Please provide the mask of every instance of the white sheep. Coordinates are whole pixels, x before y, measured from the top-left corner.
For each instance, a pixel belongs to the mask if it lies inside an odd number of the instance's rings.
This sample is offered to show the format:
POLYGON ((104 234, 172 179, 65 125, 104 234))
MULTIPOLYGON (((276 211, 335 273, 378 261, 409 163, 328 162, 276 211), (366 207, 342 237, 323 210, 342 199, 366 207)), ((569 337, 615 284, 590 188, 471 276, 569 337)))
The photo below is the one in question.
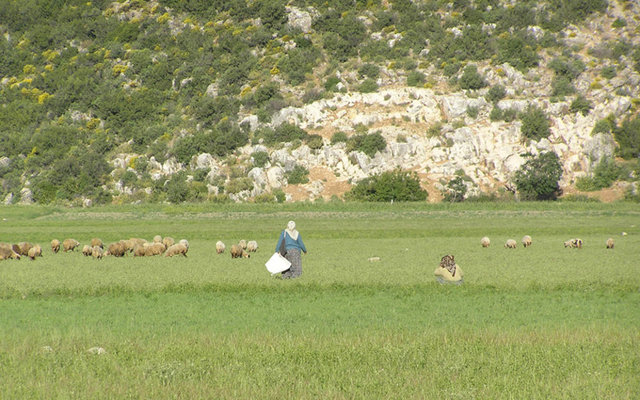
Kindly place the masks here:
POLYGON ((257 241, 253 240, 247 243, 247 249, 245 249, 249 252, 255 252, 258 250, 258 246, 257 241))
POLYGON ((486 237, 482 237, 480 242, 482 246, 483 247, 485 248, 490 246, 490 240, 489 238, 485 236, 486 237))
POLYGON ((517 246, 517 242, 513 239, 508 239, 505 244, 504 247, 506 248, 515 249, 517 246))
POLYGON ((216 250, 217 254, 221 254, 225 252, 226 246, 223 242, 219 240, 219 241, 216 242, 216 250))
POLYGON ((532 240, 531 236, 527 235, 525 235, 522 239, 522 243, 525 248, 531 246, 532 242, 532 240))

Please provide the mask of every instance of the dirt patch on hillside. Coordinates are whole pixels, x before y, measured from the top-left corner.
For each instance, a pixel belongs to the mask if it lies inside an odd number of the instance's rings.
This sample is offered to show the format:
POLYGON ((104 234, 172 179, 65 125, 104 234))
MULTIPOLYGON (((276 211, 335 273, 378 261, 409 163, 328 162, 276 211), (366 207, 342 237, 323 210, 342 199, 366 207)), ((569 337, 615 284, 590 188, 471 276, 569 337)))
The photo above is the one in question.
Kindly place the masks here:
POLYGON ((588 192, 579 191, 573 187, 568 187, 563 189, 563 197, 570 196, 570 195, 581 196, 583 195, 592 198, 596 199, 604 203, 609 203, 614 202, 620 200, 624 198, 626 189, 618 185, 614 184, 612 187, 603 189, 598 191, 588 192))
POLYGON ((309 183, 302 185, 289 185, 283 190, 290 195, 293 201, 302 201, 307 200, 313 197, 313 182, 318 181, 321 183, 323 188, 320 194, 315 196, 316 198, 320 197, 327 200, 334 196, 342 198, 344 194, 350 190, 352 186, 345 180, 341 180, 334 174, 332 170, 326 167, 318 166, 310 169, 309 174, 309 183))

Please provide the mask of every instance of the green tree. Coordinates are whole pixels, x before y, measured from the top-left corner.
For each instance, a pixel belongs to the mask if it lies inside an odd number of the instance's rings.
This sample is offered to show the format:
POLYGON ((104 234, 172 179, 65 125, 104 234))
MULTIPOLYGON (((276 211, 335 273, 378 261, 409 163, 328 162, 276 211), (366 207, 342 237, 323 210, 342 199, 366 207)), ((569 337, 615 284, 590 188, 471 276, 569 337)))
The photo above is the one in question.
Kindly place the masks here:
POLYGON ((532 157, 515 173, 514 180, 517 190, 522 200, 556 200, 561 191, 558 183, 562 175, 562 167, 556 153, 552 152, 542 153, 536 157, 532 157))
POLYGON ((524 137, 534 140, 539 140, 543 138, 547 138, 550 134, 550 123, 544 111, 537 107, 531 105, 519 116, 522 122, 521 131, 524 137))
POLYGON ((425 201, 428 195, 427 191, 421 188, 419 178, 415 172, 410 172, 397 169, 398 170, 384 172, 364 179, 357 183, 350 191, 346 193, 345 198, 349 200, 381 202, 402 201, 425 201))

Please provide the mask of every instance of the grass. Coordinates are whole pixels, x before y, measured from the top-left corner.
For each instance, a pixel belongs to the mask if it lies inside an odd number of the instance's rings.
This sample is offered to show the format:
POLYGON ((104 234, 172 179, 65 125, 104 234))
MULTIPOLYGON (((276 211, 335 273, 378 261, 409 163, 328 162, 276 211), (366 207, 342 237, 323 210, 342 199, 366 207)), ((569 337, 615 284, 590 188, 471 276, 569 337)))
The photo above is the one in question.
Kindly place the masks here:
POLYGON ((637 375, 640 368, 640 267, 638 261, 640 212, 634 204, 551 203, 436 205, 304 204, 292 205, 134 206, 75 209, 32 207, 0 207, 0 241, 13 242, 27 240, 45 245, 45 256, 39 260, 0 261, 0 398, 541 398, 638 398, 640 391, 637 375), (156 233, 190 240, 189 257, 117 258, 94 260, 78 254, 52 254, 46 245, 52 238, 74 237, 84 243, 95 235, 107 242, 135 236, 151 239, 156 233), (278 233, 289 219, 295 219, 310 253, 303 257, 303 277, 286 282, 269 276, 263 264, 274 249, 278 233), (463 286, 441 286, 434 281, 433 272, 442 255, 452 253, 466 274, 463 286), (240 239, 256 239, 261 247, 250 259, 232 260, 228 254, 216 256, 213 243, 220 238, 228 245, 240 239), (518 240, 525 234, 533 236, 533 247, 506 250, 501 246, 509 237, 518 240), (584 249, 565 249, 561 243, 574 236, 584 239, 584 249), (478 240, 486 234, 492 240, 491 248, 483 249, 478 240), (604 249, 608 236, 616 238, 615 250, 604 249), (94 345, 107 351, 101 356, 86 351, 94 345), (379 262, 368 262, 371 256, 381 257, 379 262))

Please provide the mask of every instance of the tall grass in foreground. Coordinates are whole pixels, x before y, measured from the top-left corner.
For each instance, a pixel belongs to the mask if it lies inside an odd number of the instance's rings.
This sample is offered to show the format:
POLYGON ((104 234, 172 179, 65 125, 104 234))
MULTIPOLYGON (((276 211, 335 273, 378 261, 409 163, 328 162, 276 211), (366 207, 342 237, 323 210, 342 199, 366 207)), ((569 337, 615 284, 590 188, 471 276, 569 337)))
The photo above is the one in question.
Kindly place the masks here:
POLYGON ((13 242, 27 240, 45 245, 53 238, 74 237, 84 243, 95 235, 107 242, 134 236, 150 239, 156 234, 188 239, 191 245, 188 258, 106 258, 98 262, 77 253, 53 254, 46 247, 43 259, 0 262, 0 398, 521 398, 640 398, 640 368, 640 210, 630 205, 538 203, 514 205, 338 205, 244 205, 209 208, 205 205, 104 207, 86 210, 13 207, 0 207, 0 241, 13 242), (303 277, 286 282, 270 277, 263 265, 274 249, 277 235, 289 219, 295 219, 310 252, 303 259, 303 277), (435 284, 433 272, 442 255, 452 253, 465 272, 465 282, 460 288, 435 284), (240 239, 257 239, 261 249, 249 259, 236 260, 214 253, 214 242, 220 239, 230 244, 240 239), (519 240, 525 233, 534 237, 532 248, 503 249, 507 237, 519 240), (580 250, 563 248, 562 241, 580 236, 586 245, 580 250), (605 249, 604 242, 609 235, 617 239, 614 251, 605 249), (478 242, 486 234, 493 244, 485 250, 478 242), (105 355, 90 354, 87 349, 98 346, 106 350, 105 355), (379 262, 368 262, 371 256, 381 257, 379 262))

